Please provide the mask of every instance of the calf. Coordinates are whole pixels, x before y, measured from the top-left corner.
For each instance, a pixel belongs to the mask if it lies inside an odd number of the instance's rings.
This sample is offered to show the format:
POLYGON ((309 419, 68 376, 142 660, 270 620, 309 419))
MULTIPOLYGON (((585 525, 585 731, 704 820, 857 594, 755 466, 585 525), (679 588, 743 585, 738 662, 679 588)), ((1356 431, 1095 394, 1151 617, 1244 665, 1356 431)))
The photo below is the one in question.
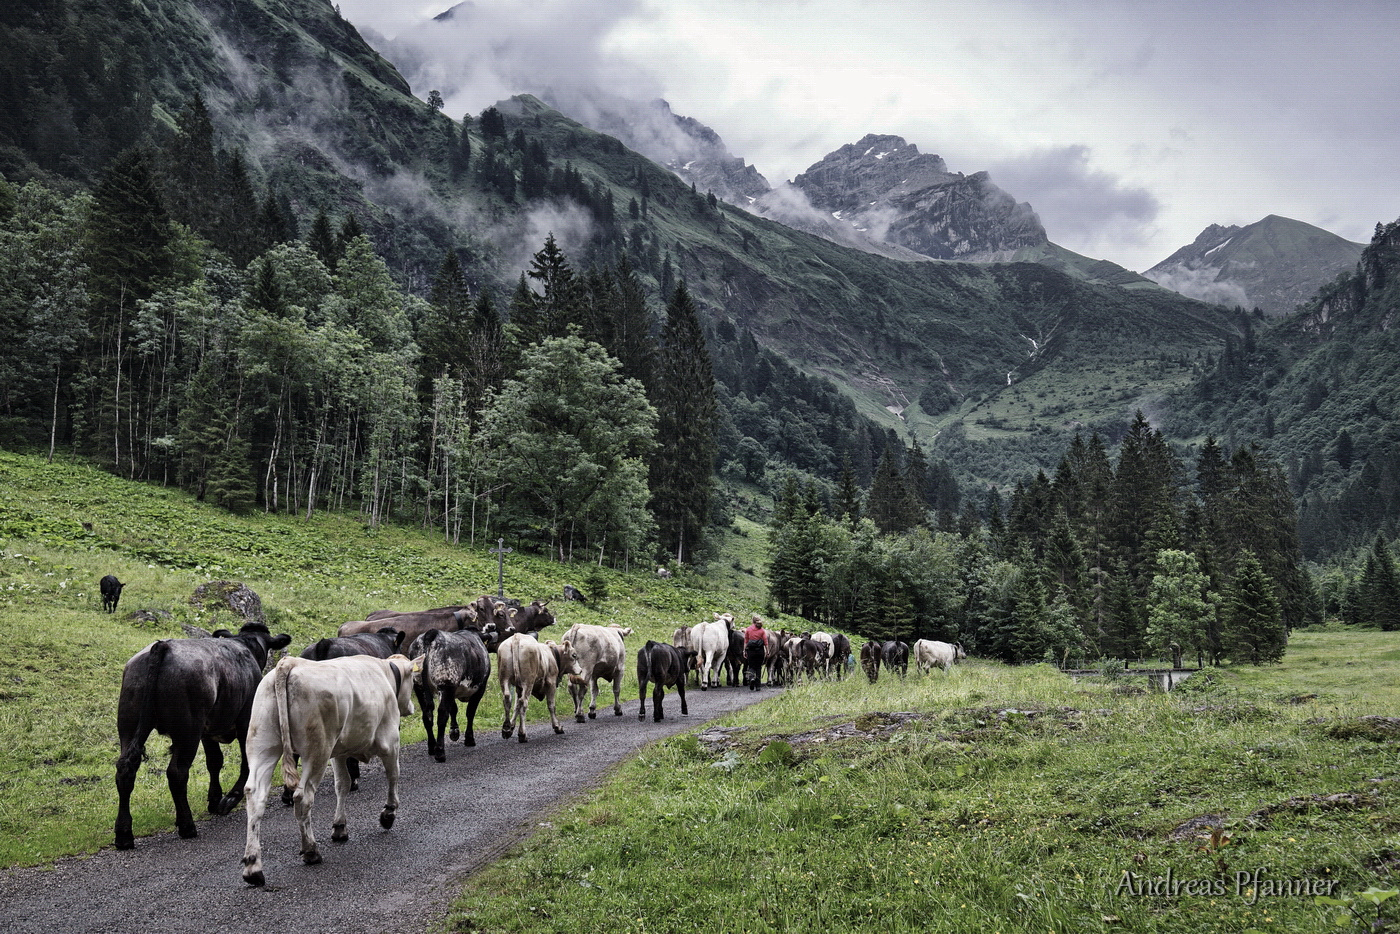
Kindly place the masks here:
POLYGON ((666 687, 674 687, 680 700, 682 716, 689 716, 685 696, 685 674, 694 663, 697 653, 692 649, 679 649, 673 645, 649 641, 637 652, 637 678, 639 685, 639 720, 646 720, 645 702, 648 682, 653 684, 653 721, 658 722, 664 720, 663 699, 666 687))
POLYGON ((909 648, 908 644, 898 640, 890 640, 881 644, 881 662, 885 668, 898 673, 902 679, 907 675, 909 648))
POLYGON ((745 666, 745 644, 742 632, 731 629, 729 633, 729 646, 723 664, 725 672, 725 681, 727 686, 736 686, 740 684, 742 672, 745 666))
POLYGON ((621 717, 623 711, 620 700, 625 658, 624 638, 632 633, 633 629, 589 624, 575 624, 565 634, 564 639, 572 645, 581 671, 580 675, 569 677, 569 691, 574 702, 576 723, 584 723, 584 701, 588 699, 588 718, 596 719, 599 679, 611 682, 614 698, 614 714, 621 717))
POLYGON ((519 742, 527 742, 525 716, 530 696, 546 700, 552 726, 556 734, 564 732, 557 716, 555 698, 558 683, 566 676, 582 674, 571 644, 566 638, 560 645, 551 641, 542 644, 530 635, 518 633, 502 641, 497 650, 504 717, 501 733, 503 738, 508 738, 518 730, 519 742))
POLYGON ((820 669, 824 678, 830 676, 835 651, 834 646, 834 637, 829 633, 822 631, 818 631, 810 634, 808 638, 817 643, 820 649, 820 653, 815 666, 820 669))
POLYGON ((350 788, 346 757, 381 759, 389 792, 379 823, 385 830, 393 826, 397 809, 401 716, 412 714, 413 673, 420 663, 397 655, 385 660, 368 656, 351 656, 319 661, 285 657, 257 688, 248 735, 250 770, 247 786, 247 834, 241 878, 248 884, 262 886, 265 880, 261 858, 260 828, 274 765, 282 759, 284 781, 293 788, 303 862, 310 866, 321 861, 310 820, 315 792, 328 762, 334 760, 336 801, 332 841, 348 841, 345 803, 350 788), (295 762, 297 754, 305 760, 305 781, 300 778, 295 762))
POLYGON ((877 682, 881 660, 881 643, 874 641, 868 641, 861 646, 860 663, 863 670, 872 684, 877 682))
POLYGON ((934 667, 938 667, 946 673, 950 672, 952 665, 967 657, 960 643, 951 643, 922 639, 918 639, 913 646, 916 667, 920 674, 930 673, 934 667))
POLYGON ((157 641, 132 657, 125 666, 118 702, 117 721, 120 751, 115 778, 119 800, 114 843, 119 850, 135 847, 129 803, 148 737, 152 730, 171 738, 171 752, 166 774, 175 808, 177 830, 182 838, 198 836, 187 798, 189 768, 202 743, 210 778, 207 800, 210 813, 228 814, 242 798, 249 767, 245 744, 254 697, 270 650, 286 647, 292 638, 284 633, 273 637, 263 623, 246 623, 236 636, 220 629, 213 638, 157 641), (240 754, 240 775, 226 796, 222 793, 219 776, 225 758, 220 744, 237 740, 240 754))
POLYGON ((444 736, 448 719, 452 721, 451 740, 455 741, 460 735, 456 722, 457 700, 465 701, 467 707, 464 746, 475 747, 474 718, 478 706, 485 693, 491 667, 487 646, 477 630, 469 628, 458 632, 445 632, 433 628, 415 642, 411 651, 422 658, 421 670, 415 672, 414 680, 428 742, 428 752, 438 762, 446 762, 444 736), (436 731, 433 727, 434 696, 438 697, 436 731))
POLYGON ((98 582, 105 612, 114 613, 118 604, 124 584, 113 575, 106 575, 98 582))

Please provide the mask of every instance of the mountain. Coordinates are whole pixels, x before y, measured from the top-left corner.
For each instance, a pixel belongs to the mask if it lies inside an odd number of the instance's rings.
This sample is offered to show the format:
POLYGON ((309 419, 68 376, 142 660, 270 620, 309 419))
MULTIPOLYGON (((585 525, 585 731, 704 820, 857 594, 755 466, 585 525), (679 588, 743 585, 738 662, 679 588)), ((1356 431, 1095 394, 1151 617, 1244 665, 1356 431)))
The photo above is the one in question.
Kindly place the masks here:
POLYGON ((1259 308, 1267 315, 1275 317, 1287 314, 1312 297, 1319 288, 1356 264, 1364 247, 1306 223, 1274 215, 1244 227, 1210 225, 1194 240, 1145 272, 1144 276, 1163 286, 1193 298, 1248 309, 1259 308))
POLYGON ((1400 312, 1400 221, 1380 226, 1356 262, 1286 318, 1245 328, 1243 338, 1229 338, 1223 353, 1205 376, 1171 401, 1170 429, 1179 436, 1215 435, 1236 444, 1257 444, 1287 467, 1291 488, 1300 501, 1300 527, 1308 556, 1315 559, 1368 545, 1378 529, 1393 539, 1400 530, 1400 349, 1394 339, 1400 312))
MULTIPOLYGON (((500 127, 475 119, 466 129, 471 168, 459 164, 463 125, 410 93, 409 82, 324 0, 153 0, 129 9, 119 0, 50 0, 48 19, 0 20, 0 50, 25 73, 5 86, 19 104, 0 120, 0 169, 15 183, 35 177, 83 187, 100 179, 104 163, 135 135, 163 154, 179 152, 191 99, 203 94, 225 166, 247 165, 244 202, 281 204, 304 233, 320 211, 361 223, 402 288, 424 296, 446 252, 455 254, 473 294, 494 293, 499 308, 550 233, 576 269, 611 268, 624 254, 637 271, 655 309, 667 287, 684 279, 705 320, 735 444, 749 435, 774 459, 831 477, 847 455, 866 478, 880 453, 871 433, 844 419, 847 405, 881 428, 955 459, 968 478, 1004 484, 1057 460, 1066 434, 1085 427, 1114 432, 1192 376, 1242 325, 1225 311, 1155 287, 1128 289, 1111 284, 1118 267, 1074 255, 1048 242, 1033 213, 979 175, 963 177, 912 147, 849 149, 846 172, 804 173, 814 192, 844 213, 860 207, 841 185, 892 207, 890 227, 920 246, 988 260, 1037 254, 1041 262, 935 262, 898 242, 853 248, 707 197, 664 165, 528 95, 500 103, 500 127), (92 75, 113 75, 104 92, 130 116, 107 123, 92 75), (50 60, 74 70, 72 85, 31 81, 25 75, 51 75, 50 60), (906 186, 887 173, 894 165, 909 173, 906 186)), ((649 111, 713 154, 724 151, 706 132, 659 105, 649 111)), ((235 271, 250 280, 267 267, 255 250, 235 271)))
POLYGON ((1082 256, 1052 243, 1033 208, 996 186, 986 171, 967 175, 951 172, 941 157, 923 152, 899 136, 870 134, 829 154, 793 180, 791 186, 812 209, 812 218, 786 207, 793 195, 780 188, 757 203, 761 212, 835 240, 882 253, 881 247, 894 247, 916 257, 967 262, 1036 262, 1083 280, 1130 287, 1151 287, 1144 279, 1112 263, 1082 256))

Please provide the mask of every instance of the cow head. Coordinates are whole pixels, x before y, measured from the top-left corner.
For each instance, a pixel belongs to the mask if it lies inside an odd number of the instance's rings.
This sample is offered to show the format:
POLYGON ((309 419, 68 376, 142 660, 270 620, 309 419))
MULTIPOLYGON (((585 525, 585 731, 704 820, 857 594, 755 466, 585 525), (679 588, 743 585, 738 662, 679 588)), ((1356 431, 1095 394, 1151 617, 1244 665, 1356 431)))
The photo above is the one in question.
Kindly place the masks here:
POLYGON ((479 615, 477 609, 471 606, 467 606, 453 612, 452 616, 455 622, 457 630, 463 630, 477 623, 479 615))
POLYGON ((967 657, 961 642, 957 643, 954 643, 955 655, 955 662, 963 660, 967 657))
POLYGON ((265 624, 260 622, 249 622, 242 625, 236 635, 224 629, 217 630, 212 635, 216 638, 226 638, 240 642, 251 652, 260 669, 265 668, 271 651, 284 648, 291 643, 291 636, 287 634, 272 635, 265 624))
POLYGON ((583 670, 578 661, 576 652, 570 640, 566 638, 560 644, 547 643, 555 648, 556 659, 558 663, 560 675, 577 676, 583 676, 583 670))
POLYGON ((389 648, 394 652, 399 651, 402 646, 405 633, 392 627, 382 627, 376 633, 385 638, 389 644, 389 648))

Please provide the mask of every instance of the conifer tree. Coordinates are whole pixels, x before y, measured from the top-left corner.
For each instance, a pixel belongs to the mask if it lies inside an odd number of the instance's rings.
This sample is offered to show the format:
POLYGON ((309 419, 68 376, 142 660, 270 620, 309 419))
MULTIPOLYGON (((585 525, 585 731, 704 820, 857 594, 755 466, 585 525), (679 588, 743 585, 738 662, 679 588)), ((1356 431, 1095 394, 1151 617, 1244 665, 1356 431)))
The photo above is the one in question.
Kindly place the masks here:
POLYGON ((697 312, 685 282, 680 283, 668 304, 662 335, 657 399, 658 419, 658 448, 651 472, 653 503, 662 547, 682 562, 697 545, 708 516, 717 443, 718 415, 713 367, 697 312))
POLYGON ((1400 631, 1400 579, 1393 556, 1382 535, 1377 532, 1356 588, 1356 620, 1364 625, 1373 626, 1384 631, 1400 631))
POLYGON ((1224 596, 1221 614, 1223 648, 1235 663, 1249 662, 1256 665, 1281 660, 1285 652, 1287 635, 1273 583, 1253 555, 1247 552, 1237 562, 1234 574, 1224 596))
POLYGON ((334 273, 343 253, 343 246, 338 240, 326 213, 322 209, 317 214, 308 233, 307 244, 318 257, 330 272, 334 273))

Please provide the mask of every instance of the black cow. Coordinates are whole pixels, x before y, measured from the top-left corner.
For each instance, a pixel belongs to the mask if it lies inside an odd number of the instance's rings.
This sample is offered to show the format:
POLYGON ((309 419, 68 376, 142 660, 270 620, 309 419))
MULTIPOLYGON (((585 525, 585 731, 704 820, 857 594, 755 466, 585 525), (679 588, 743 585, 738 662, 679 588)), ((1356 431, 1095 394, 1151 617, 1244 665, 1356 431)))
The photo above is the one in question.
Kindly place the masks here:
POLYGON ((228 814, 243 797, 249 769, 244 748, 253 699, 270 651, 290 644, 290 635, 272 636, 264 623, 246 623, 235 636, 221 629, 211 638, 160 640, 137 653, 125 666, 118 702, 119 757, 115 776, 119 799, 114 842, 118 849, 134 848, 129 800, 145 750, 146 740, 152 730, 171 738, 171 754, 166 776, 176 809, 176 824, 181 838, 198 836, 187 798, 189 769, 202 743, 211 779, 206 802, 211 813, 228 814), (240 753, 240 776, 224 796, 218 777, 225 758, 220 744, 237 740, 240 753))
POLYGON ((907 675, 909 652, 909 645, 899 640, 885 641, 881 646, 881 661, 885 668, 898 672, 901 678, 907 675))
POLYGON ((670 644, 649 641, 637 652, 637 677, 639 685, 639 721, 646 718, 645 703, 648 682, 653 683, 653 721, 658 722, 663 721, 663 698, 666 687, 674 687, 679 698, 682 716, 689 716, 685 696, 685 675, 695 663, 697 653, 692 649, 681 650, 670 644))
POLYGON ((860 663, 863 670, 872 684, 877 682, 881 661, 881 654, 882 644, 875 641, 867 641, 861 647, 860 663))
POLYGON ((115 613, 124 585, 113 575, 107 575, 100 579, 99 586, 104 610, 109 613, 115 613))
POLYGON ((745 648, 743 634, 739 631, 731 629, 729 633, 729 647, 723 663, 726 675, 726 685, 731 686, 740 685, 745 661, 745 648))
POLYGON ((546 602, 536 600, 529 605, 519 609, 509 608, 507 615, 507 629, 512 630, 517 633, 529 633, 539 631, 555 623, 555 618, 547 608, 546 602))
POLYGON ((851 645, 850 640, 845 634, 836 633, 832 635, 833 643, 833 663, 835 667, 837 679, 842 680, 846 672, 847 662, 851 653, 851 645))
POLYGON ((588 601, 586 595, 575 587, 566 583, 562 590, 563 596, 565 600, 575 601, 586 604, 588 601))
POLYGON ((461 734, 457 725, 457 700, 465 701, 467 706, 464 746, 474 747, 474 716, 486 689, 491 669, 487 643, 477 629, 470 628, 455 632, 428 630, 410 649, 410 657, 423 656, 422 671, 415 674, 414 690, 421 706, 429 753, 438 762, 446 762, 444 735, 447 723, 451 720, 450 741, 456 741, 461 734), (438 698, 436 731, 433 727, 434 698, 438 698))

